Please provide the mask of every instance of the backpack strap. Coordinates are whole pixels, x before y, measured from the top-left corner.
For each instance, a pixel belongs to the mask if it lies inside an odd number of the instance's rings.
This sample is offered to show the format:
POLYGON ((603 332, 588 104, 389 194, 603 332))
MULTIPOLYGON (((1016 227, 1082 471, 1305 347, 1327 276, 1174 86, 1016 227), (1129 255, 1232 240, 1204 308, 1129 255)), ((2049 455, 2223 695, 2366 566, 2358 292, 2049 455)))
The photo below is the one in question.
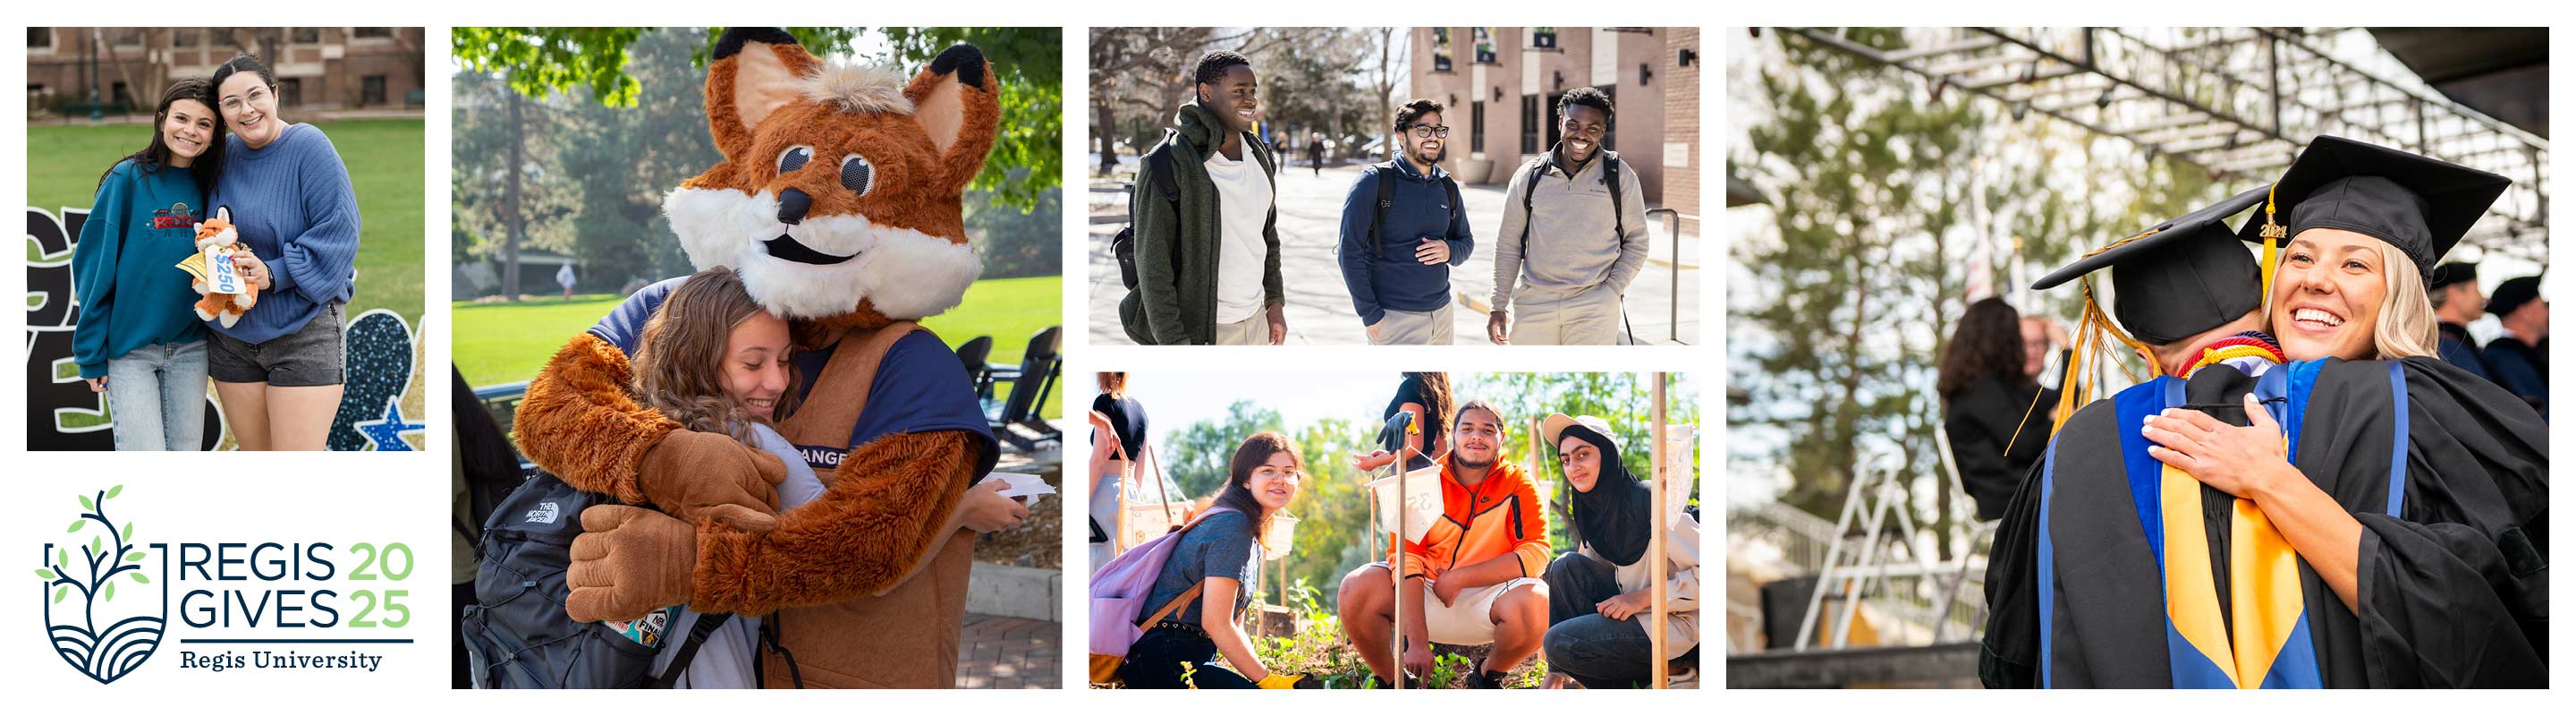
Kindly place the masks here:
POLYGON ((1380 229, 1386 215, 1391 210, 1396 186, 1386 174, 1398 170, 1393 166, 1396 159, 1372 166, 1377 171, 1374 176, 1376 201, 1375 208, 1371 216, 1368 233, 1368 248, 1373 259, 1382 256, 1380 229))
POLYGON ((1201 582, 1192 586, 1187 590, 1168 601, 1159 609, 1151 615, 1137 624, 1140 626, 1147 626, 1161 621, 1196 600, 1203 591, 1204 579, 1201 582))
POLYGON ((659 689, 673 689, 677 680, 682 676, 700 648, 714 631, 727 623, 733 615, 727 614, 699 614, 675 653, 671 662, 662 673, 649 683, 648 688, 659 689))
POLYGON ((1544 176, 1548 163, 1546 155, 1533 160, 1526 173, 1525 188, 1523 200, 1524 218, 1524 227, 1518 238, 1521 252, 1526 261, 1529 227, 1533 220, 1534 194, 1544 176))
POLYGON ((1177 210, 1180 194, 1175 171, 1175 161, 1171 155, 1170 143, 1167 139, 1148 153, 1146 160, 1154 167, 1154 186, 1167 202, 1174 204, 1177 210))
POLYGON ((1624 241, 1625 237, 1624 221, 1623 186, 1620 171, 1621 162, 1615 152, 1609 152, 1604 158, 1606 162, 1603 168, 1603 177, 1613 204, 1614 225, 1617 234, 1614 238, 1624 241))
POLYGON ((1454 217, 1463 215, 1464 209, 1460 188, 1453 176, 1445 174, 1441 178, 1448 195, 1451 216, 1454 217))
POLYGON ((804 377, 809 381, 819 381, 822 375, 835 376, 831 382, 816 382, 794 413, 775 426, 780 434, 796 445, 849 447, 852 432, 864 410, 882 359, 897 341, 915 332, 929 333, 928 329, 910 321, 897 321, 875 329, 854 329, 842 337, 820 375, 804 377))

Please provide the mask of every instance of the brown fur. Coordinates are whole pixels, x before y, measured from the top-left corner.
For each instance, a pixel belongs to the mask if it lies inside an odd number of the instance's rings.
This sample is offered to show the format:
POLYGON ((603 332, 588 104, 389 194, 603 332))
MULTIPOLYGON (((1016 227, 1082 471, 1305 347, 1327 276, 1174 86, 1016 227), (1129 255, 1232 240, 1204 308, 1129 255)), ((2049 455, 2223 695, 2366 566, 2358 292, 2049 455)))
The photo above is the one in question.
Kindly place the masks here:
MULTIPOLYGON (((193 307, 201 319, 212 320, 228 314, 235 317, 235 321, 257 303, 259 289, 245 278, 241 281, 243 292, 239 294, 204 293, 193 307)), ((197 225, 195 239, 200 242, 234 228, 226 209, 197 225)), ((223 255, 227 261, 233 253, 247 250, 236 245, 226 249, 223 255)), ((202 292, 207 288, 205 282, 195 282, 193 286, 202 292)))
POLYGON ((853 449, 831 477, 826 493, 816 500, 782 515, 776 531, 755 535, 716 523, 700 524, 692 606, 703 611, 760 615, 782 607, 838 601, 882 591, 904 576, 940 536, 937 531, 965 493, 980 458, 980 442, 960 431, 896 434, 853 449))
POLYGON ((518 444, 531 461, 579 489, 610 494, 631 505, 648 502, 637 485, 637 470, 646 452, 666 434, 681 427, 676 422, 636 403, 623 387, 631 383, 631 367, 625 355, 603 339, 585 331, 562 348, 531 383, 514 419, 514 433, 518 444))

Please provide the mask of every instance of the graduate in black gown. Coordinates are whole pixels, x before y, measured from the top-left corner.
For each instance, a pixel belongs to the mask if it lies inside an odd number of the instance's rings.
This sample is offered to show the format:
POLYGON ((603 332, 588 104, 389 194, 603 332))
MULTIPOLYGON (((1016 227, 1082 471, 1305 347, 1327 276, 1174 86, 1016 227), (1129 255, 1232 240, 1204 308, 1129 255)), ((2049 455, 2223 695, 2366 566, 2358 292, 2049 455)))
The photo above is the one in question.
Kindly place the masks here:
MULTIPOLYGON (((2232 333, 2264 291, 2244 248, 2225 240, 2224 219, 2264 199, 2259 189, 2088 257, 2041 281, 2041 288, 2108 266, 2118 289, 2115 312, 2164 375, 2075 412, 2016 497, 1996 538, 1987 584, 1990 612, 1980 676, 1993 687, 2332 687, 2543 686, 2546 678, 2546 440, 2538 416, 2512 396, 2431 356, 2434 333, 2427 315, 2413 356, 2397 360, 2343 360, 2366 353, 2305 354, 2358 323, 2367 347, 2381 307, 2336 304, 2332 281, 2284 277, 2269 318, 2303 348, 2288 352, 2265 334, 2232 333)), ((2322 137, 2278 185, 2279 207, 2289 212, 2291 246, 2280 264, 2300 271, 2390 272, 2416 282, 2503 189, 2503 179, 2416 156, 2322 137), (2313 228, 2351 232, 2383 242, 2395 252, 2319 254, 2313 228)))

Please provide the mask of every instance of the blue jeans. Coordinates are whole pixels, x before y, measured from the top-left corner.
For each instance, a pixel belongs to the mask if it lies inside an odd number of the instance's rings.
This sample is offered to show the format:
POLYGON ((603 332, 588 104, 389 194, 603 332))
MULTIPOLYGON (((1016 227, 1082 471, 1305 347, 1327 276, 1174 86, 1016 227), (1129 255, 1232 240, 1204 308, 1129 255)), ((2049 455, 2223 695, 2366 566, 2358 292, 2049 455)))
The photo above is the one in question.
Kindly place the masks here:
POLYGON ((109 360, 106 393, 112 421, 111 430, 117 451, 199 450, 202 446, 208 377, 207 342, 195 341, 186 343, 149 345, 109 360))
POLYGON ((1545 573, 1551 597, 1551 626, 1543 638, 1543 647, 1550 669, 1570 675, 1589 689, 1632 688, 1650 676, 1651 645, 1641 616, 1623 620, 1598 615, 1595 604, 1621 594, 1611 564, 1570 551, 1552 562, 1545 573))

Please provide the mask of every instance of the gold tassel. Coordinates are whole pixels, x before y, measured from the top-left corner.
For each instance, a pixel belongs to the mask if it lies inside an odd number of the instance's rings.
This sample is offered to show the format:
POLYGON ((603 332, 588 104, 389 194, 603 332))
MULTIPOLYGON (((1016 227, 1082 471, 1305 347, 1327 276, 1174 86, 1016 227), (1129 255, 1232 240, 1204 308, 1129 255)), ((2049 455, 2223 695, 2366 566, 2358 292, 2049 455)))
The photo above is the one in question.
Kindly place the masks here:
MULTIPOLYGON (((2108 357, 2109 348, 2105 336, 2118 341, 2140 356, 2148 367, 2148 378, 2161 375, 2161 366, 2155 361, 2152 349, 2119 328, 2099 304, 2093 288, 2091 275, 2079 278, 2083 301, 2082 313, 2066 368, 2066 380, 2059 403, 2052 412, 2052 435, 2079 409, 2090 402, 2098 387, 2093 362, 2096 352, 2108 357)), ((2134 241, 2156 234, 2159 230, 2150 230, 2088 252, 2084 258, 2095 256, 2134 241)), ((2137 375, 2112 357, 2111 364, 2120 367, 2125 377, 2138 382, 2137 375)))
POLYGON ((2260 272, 2262 283, 2263 299, 2262 303, 2268 310, 2276 265, 2276 259, 2279 242, 2287 237, 2287 229, 2275 222, 2277 182, 2267 192, 2264 213, 2264 225, 2260 233, 2264 241, 2260 272))

